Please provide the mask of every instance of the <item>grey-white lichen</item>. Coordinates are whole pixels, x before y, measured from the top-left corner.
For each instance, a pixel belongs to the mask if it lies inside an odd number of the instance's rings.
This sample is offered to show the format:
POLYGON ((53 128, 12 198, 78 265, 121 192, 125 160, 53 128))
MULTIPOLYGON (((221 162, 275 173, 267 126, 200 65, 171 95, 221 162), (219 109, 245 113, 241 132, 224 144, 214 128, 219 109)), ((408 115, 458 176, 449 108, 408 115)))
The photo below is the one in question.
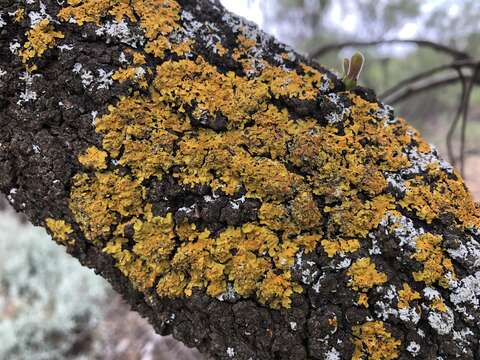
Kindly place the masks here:
POLYGON ((4 27, 6 24, 6 23, 2 16, 3 16, 2 12, 0 12, 0 29, 4 27))

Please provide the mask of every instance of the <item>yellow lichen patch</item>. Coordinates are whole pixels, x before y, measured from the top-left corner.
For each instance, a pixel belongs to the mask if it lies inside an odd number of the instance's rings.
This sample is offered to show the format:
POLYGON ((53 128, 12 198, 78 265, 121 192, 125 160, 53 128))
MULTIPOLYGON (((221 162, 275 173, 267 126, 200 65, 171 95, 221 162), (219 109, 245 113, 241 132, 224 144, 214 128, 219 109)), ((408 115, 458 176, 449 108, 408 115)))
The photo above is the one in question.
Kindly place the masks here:
MULTIPOLYGON (((228 265, 229 280, 233 281, 235 291, 242 296, 248 296, 255 292, 263 276, 272 266, 269 260, 264 257, 257 257, 252 251, 241 251, 232 257, 232 261, 228 265)), ((267 300, 264 296, 264 300, 267 300)))
POLYGON ((269 65, 265 61, 263 70, 259 78, 260 81, 268 84, 273 94, 277 97, 289 97, 298 98, 304 100, 313 100, 319 95, 320 91, 319 86, 325 81, 327 81, 324 74, 313 68, 306 65, 302 64, 303 75, 299 75, 295 70, 285 70, 278 67, 269 65))
POLYGON ((447 308, 442 298, 435 298, 430 305, 430 308, 436 310, 440 312, 447 312, 447 308))
POLYGON ((318 228, 322 222, 322 215, 311 193, 307 192, 302 192, 296 196, 291 205, 292 209, 291 211, 293 219, 299 228, 307 230, 318 228))
POLYGON ((189 51, 189 44, 183 43, 171 45, 167 35, 180 26, 177 23, 180 18, 180 6, 175 0, 165 0, 161 1, 151 0, 136 0, 132 1, 124 0, 115 1, 109 0, 68 0, 69 6, 60 10, 58 17, 64 21, 71 21, 71 19, 81 26, 86 23, 93 22, 100 26, 102 18, 108 15, 114 16, 117 23, 126 17, 132 22, 137 22, 137 16, 140 20, 140 25, 143 30, 148 41, 146 43, 144 48, 146 52, 162 58, 166 50, 171 50, 175 52, 179 55, 189 51))
POLYGON ((73 179, 73 187, 70 197, 70 208, 75 215, 76 220, 88 240, 96 242, 101 238, 110 234, 110 229, 111 225, 116 223, 114 212, 118 213, 123 216, 138 216, 142 211, 141 207, 143 196, 143 191, 138 182, 134 181, 126 176, 121 176, 114 172, 107 172, 105 173, 96 173, 92 178, 85 174, 78 174, 73 179))
POLYGON ((166 35, 173 31, 178 26, 177 22, 180 18, 180 6, 175 0, 164 0, 160 1, 154 0, 138 0, 133 2, 133 6, 135 11, 141 19, 140 24, 145 31, 145 35, 147 38, 152 40, 157 38, 161 35, 166 35))
POLYGON ((172 272, 162 277, 159 281, 156 290, 159 295, 172 298, 180 297, 184 295, 184 290, 187 284, 186 276, 180 272, 172 272))
POLYGON ((414 272, 413 275, 415 281, 422 281, 429 285, 438 282, 438 284, 445 288, 448 288, 448 283, 450 279, 455 279, 455 274, 452 262, 445 254, 441 246, 443 240, 442 236, 426 233, 419 236, 416 240, 416 253, 411 257, 423 263, 423 271, 414 272))
MULTIPOLYGON (((309 99, 313 100, 319 95, 321 86, 326 83, 330 86, 332 85, 325 74, 305 64, 301 64, 301 71, 290 70, 276 66, 273 66, 264 60, 260 60, 262 70, 258 78, 258 80, 269 85, 271 91, 275 97, 294 97, 304 100, 309 99)), ((234 49, 232 57, 242 65, 244 70, 247 74, 256 71, 258 59, 249 55, 256 50, 254 50, 256 46, 261 46, 256 39, 250 38, 242 34, 237 37, 238 48, 234 49)))
POLYGON ((151 0, 144 0, 140 1, 134 1, 133 5, 135 12, 140 18, 140 23, 145 33, 146 38, 149 40, 145 46, 145 51, 152 54, 157 57, 163 57, 165 51, 171 49, 172 45, 166 35, 170 34, 175 29, 179 27, 177 23, 180 18, 180 6, 175 0, 165 0, 161 1, 151 0))
POLYGON ((74 239, 70 239, 69 235, 73 233, 73 229, 70 224, 68 224, 63 220, 57 220, 50 218, 46 218, 46 224, 47 228, 52 232, 54 239, 62 243, 72 245, 75 243, 74 239))
POLYGON ((294 240, 299 246, 300 246, 304 248, 306 254, 315 250, 317 245, 321 240, 321 235, 317 234, 304 234, 299 236, 294 240))
POLYGON ((371 200, 364 202, 357 196, 352 196, 351 200, 334 207, 325 206, 324 211, 330 214, 332 222, 330 226, 336 225, 340 227, 344 236, 355 237, 363 237, 367 235, 369 231, 377 227, 387 211, 395 208, 395 202, 393 196, 389 195, 380 195, 371 200))
POLYGON ((360 293, 357 300, 357 304, 366 308, 370 307, 369 306, 368 299, 368 295, 364 293, 360 293))
POLYGON ((251 114, 256 112, 265 107, 265 101, 269 98, 268 87, 235 75, 232 71, 226 74, 219 73, 216 68, 199 57, 196 61, 188 60, 181 60, 176 62, 168 61, 157 67, 157 76, 153 83, 162 100, 185 107, 196 104, 195 114, 200 117, 204 111, 214 117, 219 111, 228 118, 228 127, 241 126, 247 122, 251 114))
POLYGON ((421 298, 420 294, 416 291, 412 289, 408 283, 404 283, 402 289, 398 291, 398 297, 399 295, 398 304, 398 308, 401 309, 410 307, 410 303, 413 301, 421 299, 421 298))
POLYGON ((33 28, 26 33, 27 40, 19 54, 22 61, 25 64, 35 57, 39 57, 43 55, 48 49, 53 47, 55 43, 55 39, 62 38, 65 36, 60 32, 53 30, 53 26, 48 19, 43 19, 36 24, 33 28))
POLYGON ((170 152, 164 149, 172 146, 177 137, 165 131, 158 130, 155 135, 162 139, 158 142, 155 141, 156 136, 152 136, 150 140, 133 140, 124 142, 124 152, 118 163, 122 165, 127 165, 131 167, 137 179, 143 180, 155 174, 161 179, 162 170, 167 171, 173 163, 174 159, 170 152))
POLYGON ((247 190, 249 197, 255 197, 277 201, 291 197, 293 190, 301 185, 301 177, 289 171, 283 163, 266 158, 253 157, 241 147, 241 141, 234 133, 226 135, 217 133, 211 130, 201 130, 195 135, 184 137, 180 143, 175 162, 182 166, 174 176, 180 179, 182 183, 187 185, 200 184, 209 184, 214 189, 220 189, 229 195, 233 195, 243 184, 247 190))
POLYGON ((169 269, 169 263, 165 260, 159 263, 155 263, 149 262, 140 258, 128 250, 122 250, 123 245, 127 243, 126 239, 117 238, 109 242, 103 251, 111 255, 116 261, 116 267, 127 277, 128 277, 136 289, 143 291, 152 288, 159 274, 164 273, 169 269))
POLYGON ((268 202, 264 202, 261 207, 259 213, 260 222, 268 227, 273 230, 284 230, 285 226, 289 222, 290 218, 286 208, 282 205, 268 202))
POLYGON ((355 290, 362 291, 366 291, 375 286, 383 284, 387 281, 387 277, 384 273, 376 271, 375 265, 370 258, 362 258, 357 260, 351 265, 346 274, 351 278, 348 283, 349 286, 355 290))
POLYGON ((328 257, 333 257, 338 254, 344 255, 346 253, 352 253, 356 251, 360 248, 360 244, 358 240, 355 239, 351 240, 346 240, 341 239, 337 240, 322 240, 321 243, 325 252, 327 253, 328 257))
POLYGON ((238 248, 249 251, 255 251, 261 254, 268 254, 272 257, 277 253, 279 245, 279 240, 277 236, 274 232, 270 230, 266 227, 261 226, 251 223, 247 223, 242 226, 242 233, 246 236, 241 243, 238 243, 238 248))
MULTIPOLYGON (((158 295, 168 297, 191 296, 197 289, 215 298, 233 289, 238 296, 255 297, 259 302, 275 308, 289 307, 292 295, 303 288, 291 278, 296 256, 315 251, 320 242, 329 257, 359 251, 361 243, 398 204, 397 198, 387 193, 390 176, 411 165, 407 155, 413 146, 426 155, 432 149, 400 118, 394 125, 387 123, 381 106, 348 92, 321 96, 333 84, 322 72, 301 63, 293 70, 268 63, 257 50, 260 41, 240 34, 235 50, 225 49, 219 41, 213 51, 223 57, 228 51, 246 75, 218 68, 201 55, 183 56, 196 49, 193 39, 182 39, 179 4, 173 0, 124 0, 116 1, 68 0, 69 6, 60 11, 60 18, 80 25, 89 22, 101 27, 109 16, 142 29, 146 39, 143 51, 124 50, 131 56, 130 65, 116 70, 113 80, 137 83, 141 89, 109 106, 107 114, 96 120, 96 130, 102 137, 102 149, 90 148, 78 158, 84 169, 73 180, 69 206, 86 239, 113 258, 118 269, 140 290, 156 288, 158 295), (218 193, 228 204, 220 213, 259 203, 258 219, 213 231, 209 223, 203 222, 203 202, 214 201, 218 193), (207 188, 212 193, 202 199, 173 199, 167 192, 158 205, 152 203, 152 188, 171 181, 182 191, 207 188), (307 100, 306 105, 330 103, 336 111, 323 119, 305 117, 281 104, 284 98, 307 100), (180 206, 190 212, 184 220, 174 221, 180 206), (154 216, 153 207, 163 215, 154 216), (192 214, 199 220, 192 224, 192 214), (151 63, 159 64, 154 70, 151 63)), ((451 213, 464 227, 479 224, 478 212, 460 181, 433 164, 428 167, 429 184, 421 176, 404 181, 408 192, 399 204, 429 223, 444 213, 451 213)), ((451 264, 437 243, 419 238, 414 258, 423 263, 424 269, 413 276, 428 283, 441 282, 450 272, 451 264), (440 263, 440 268, 431 259, 440 263)), ((348 286, 360 292, 357 304, 368 307, 367 290, 388 280, 386 274, 378 271, 370 258, 360 258, 347 270, 348 286)), ((380 350, 395 342, 378 322, 357 330, 357 355, 381 359, 380 350)), ((405 283, 399 294, 399 308, 410 306, 419 296, 405 283)), ((274 59, 292 61, 288 54, 283 53, 274 59)))
POLYGON ((388 360, 397 359, 399 356, 399 347, 401 343, 400 340, 395 339, 390 332, 386 330, 383 323, 379 321, 371 321, 363 324, 354 326, 352 332, 354 337, 353 342, 355 346, 355 350, 351 360, 361 360, 367 358, 371 360, 388 360))
POLYGON ((454 174, 460 179, 455 180, 448 177, 450 176, 439 168, 438 164, 431 164, 428 168, 428 176, 436 180, 430 185, 424 183, 423 177, 419 176, 413 179, 409 180, 405 183, 407 190, 404 198, 398 203, 404 208, 414 211, 417 216, 429 223, 438 218, 442 214, 448 213, 452 214, 466 227, 472 226, 479 220, 476 216, 476 208, 472 196, 461 180, 458 174, 454 174))
POLYGON ((274 261, 277 268, 287 270, 293 266, 294 262, 294 255, 298 252, 299 248, 299 244, 289 240, 284 240, 282 244, 280 244, 278 253, 274 257, 274 261))
POLYGON ((275 106, 270 105, 266 111, 257 113, 252 116, 254 124, 244 130, 242 139, 249 148, 252 149, 252 153, 259 156, 263 156, 267 155, 275 160, 284 156, 287 154, 287 144, 292 138, 294 133, 297 131, 298 125, 289 118, 289 114, 286 109, 280 110, 275 106))
POLYGON ((135 51, 133 53, 133 63, 138 66, 146 64, 146 62, 145 55, 139 52, 135 51))
POLYGON ((115 17, 116 21, 121 21, 124 16, 128 17, 130 21, 135 22, 136 20, 134 13, 132 11, 129 0, 67 0, 69 7, 64 7, 58 14, 59 18, 64 21, 70 21, 71 18, 80 26, 91 21, 99 25, 101 18, 107 15, 111 15, 115 17))
POLYGON ((106 160, 108 156, 106 152, 98 149, 97 147, 91 146, 82 154, 78 158, 79 162, 87 168, 91 168, 97 170, 103 170, 107 168, 106 160))
POLYGON ((163 217, 159 217, 149 214, 146 222, 138 221, 133 224, 134 232, 134 238, 135 244, 133 247, 133 252, 146 261, 151 262, 157 262, 167 258, 172 252, 175 246, 175 234, 173 231, 173 221, 172 214, 170 213, 163 217))
POLYGON ((114 238, 113 240, 109 241, 105 247, 103 248, 103 252, 110 254, 114 254, 121 253, 122 251, 123 245, 125 245, 128 241, 127 239, 123 238, 114 238))
POLYGON ((299 293, 303 291, 301 286, 292 284, 290 271, 280 275, 276 275, 273 271, 269 271, 260 286, 257 295, 261 302, 270 304, 271 308, 277 309, 281 307, 289 308, 291 303, 291 295, 295 292, 299 293))
POLYGON ((384 190, 387 183, 381 170, 396 171, 409 162, 402 153, 403 146, 389 127, 377 127, 371 114, 363 121, 361 117, 344 130, 345 135, 338 135, 336 127, 329 127, 321 128, 314 124, 300 129, 295 136, 289 158, 291 162, 300 167, 307 173, 315 194, 326 196, 327 200, 351 196, 353 197, 360 189, 371 196, 380 195, 384 190), (379 143, 365 148, 361 142, 372 142, 372 138, 379 143))
POLYGON ((24 20, 25 18, 25 10, 24 8, 20 8, 16 10, 14 15, 15 15, 14 21, 18 23, 24 20))
POLYGON ((109 113, 98 120, 96 126, 97 131, 104 134, 103 141, 103 147, 109 152, 112 157, 117 159, 120 164, 130 166, 137 177, 141 179, 154 175, 161 178, 162 170, 167 171, 175 159, 172 154, 174 144, 178 136, 173 134, 190 128, 190 124, 171 112, 140 97, 122 99, 115 107, 111 107, 109 113), (122 145, 124 150, 121 158, 119 156, 122 145))
POLYGON ((280 200, 290 197, 294 189, 301 185, 301 177, 293 173, 289 172, 287 168, 282 163, 267 159, 254 159, 248 158, 243 161, 240 158, 234 157, 232 166, 241 178, 245 186, 252 196, 265 199, 280 200))

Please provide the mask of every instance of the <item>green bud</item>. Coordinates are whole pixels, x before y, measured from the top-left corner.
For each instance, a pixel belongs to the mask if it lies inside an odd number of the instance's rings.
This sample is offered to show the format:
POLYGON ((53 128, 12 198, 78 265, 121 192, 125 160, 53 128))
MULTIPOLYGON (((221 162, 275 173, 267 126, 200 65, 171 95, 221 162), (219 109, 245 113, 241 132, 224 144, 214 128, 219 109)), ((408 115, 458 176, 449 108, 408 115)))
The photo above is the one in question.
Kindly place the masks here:
POLYGON ((363 67, 365 59, 363 55, 359 52, 355 52, 352 56, 350 60, 345 58, 343 62, 344 72, 344 76, 343 80, 346 90, 350 90, 356 86, 358 79, 363 67))

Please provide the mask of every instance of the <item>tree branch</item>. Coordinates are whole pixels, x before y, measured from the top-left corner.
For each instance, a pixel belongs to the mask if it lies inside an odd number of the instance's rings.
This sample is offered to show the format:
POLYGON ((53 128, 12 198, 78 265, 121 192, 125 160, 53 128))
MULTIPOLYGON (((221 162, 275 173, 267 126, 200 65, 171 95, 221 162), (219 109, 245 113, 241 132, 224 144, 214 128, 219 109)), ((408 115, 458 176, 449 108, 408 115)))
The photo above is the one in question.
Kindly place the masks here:
POLYGON ((168 334, 218 360, 324 360, 328 358, 381 358, 386 350, 390 359, 412 359, 412 341, 417 359, 475 359, 480 335, 479 323, 478 294, 459 296, 462 286, 476 281, 477 259, 468 250, 480 241, 480 216, 462 182, 417 133, 398 121, 370 90, 356 86, 347 93, 341 80, 321 66, 312 63, 221 7, 218 0, 138 0, 129 2, 55 1, 44 2, 0 0, 2 15, 0 70, 0 189, 17 211, 25 213, 32 223, 46 227, 53 238, 82 263, 106 278, 134 309, 147 317, 159 334, 168 334), (120 32, 111 18, 124 21, 120 32), (424 151, 428 159, 440 166, 426 166, 424 151), (433 268, 427 252, 435 255, 433 268), (433 188, 442 196, 431 196, 433 188), (458 334, 468 334, 458 342, 458 334))
MULTIPOLYGON (((461 80, 457 73, 440 78, 434 79, 430 81, 421 83, 422 84, 415 83, 405 87, 402 91, 392 95, 390 97, 383 99, 386 103, 393 104, 397 104, 404 101, 413 96, 416 96, 422 93, 442 87, 451 85, 461 80)), ((473 75, 468 75, 464 77, 469 80, 473 75)), ((475 85, 479 83, 478 78, 475 82, 475 85)))
POLYGON ((396 44, 413 44, 422 47, 426 47, 438 52, 446 54, 452 57, 456 60, 465 60, 471 58, 469 54, 451 47, 431 41, 418 39, 419 40, 411 39, 387 39, 389 40, 365 41, 349 41, 341 43, 334 43, 323 46, 313 51, 309 55, 310 58, 319 58, 330 52, 337 51, 347 47, 372 47, 381 45, 396 44))
POLYGON ((420 73, 400 81, 400 82, 383 92, 379 97, 382 99, 385 99, 404 88, 414 83, 431 77, 435 75, 444 71, 451 70, 456 70, 463 67, 469 67, 473 68, 477 65, 478 61, 476 60, 465 60, 463 61, 459 61, 439 66, 420 73))
POLYGON ((456 113, 454 119, 451 124, 448 131, 446 138, 447 150, 449 159, 454 167, 456 163, 456 159, 453 150, 453 146, 452 142, 455 131, 458 123, 461 117, 464 102, 467 89, 467 82, 460 67, 457 70, 458 74, 461 81, 461 92, 456 113))
POLYGON ((479 65, 477 65, 474 70, 466 91, 465 95, 465 99, 463 104, 462 119, 461 129, 460 150, 460 170, 463 177, 465 174, 465 151, 466 133, 471 96, 474 85, 477 80, 480 69, 479 65))

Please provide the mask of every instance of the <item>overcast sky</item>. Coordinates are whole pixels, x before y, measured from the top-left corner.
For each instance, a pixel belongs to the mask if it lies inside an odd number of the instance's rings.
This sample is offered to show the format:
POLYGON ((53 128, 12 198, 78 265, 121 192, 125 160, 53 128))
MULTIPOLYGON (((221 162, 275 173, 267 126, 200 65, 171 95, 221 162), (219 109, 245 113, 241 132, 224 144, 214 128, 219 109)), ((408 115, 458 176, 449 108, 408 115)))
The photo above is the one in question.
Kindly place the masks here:
POLYGON ((262 13, 260 9, 260 0, 221 0, 221 2, 227 9, 256 23, 261 27, 263 22, 262 13))

